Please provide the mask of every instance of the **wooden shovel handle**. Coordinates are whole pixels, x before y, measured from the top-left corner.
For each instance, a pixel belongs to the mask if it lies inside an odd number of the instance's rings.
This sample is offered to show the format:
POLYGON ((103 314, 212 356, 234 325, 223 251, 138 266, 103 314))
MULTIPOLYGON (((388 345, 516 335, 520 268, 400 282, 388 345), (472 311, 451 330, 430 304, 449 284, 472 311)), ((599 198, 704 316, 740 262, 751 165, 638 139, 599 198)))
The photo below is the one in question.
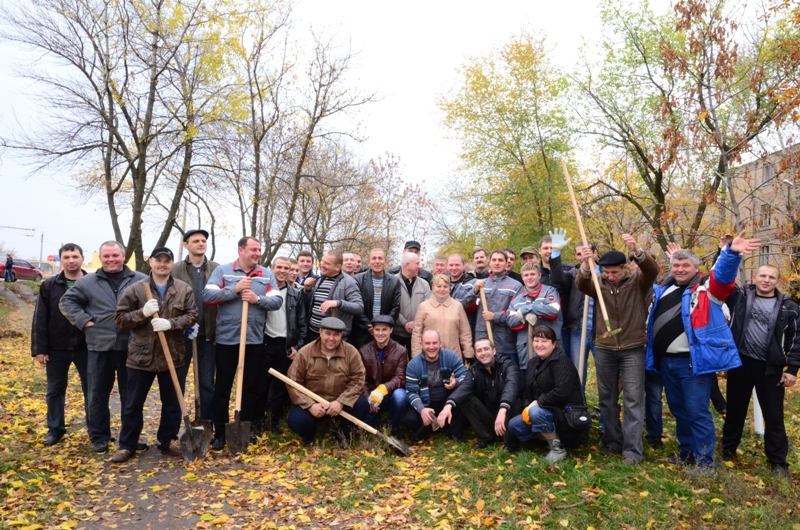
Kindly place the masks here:
MULTIPOLYGON (((270 368, 269 373, 320 404, 329 405, 329 402, 310 390, 279 372, 273 368, 270 368)), ((348 413, 342 410, 339 415, 363 429, 372 434, 378 434, 378 430, 348 413)))
MULTIPOLYGON (((164 332, 159 331, 157 334, 160 340, 163 352, 164 353, 179 402, 182 414, 182 416, 188 416, 188 409, 187 409, 173 362, 171 358, 171 354, 164 332)), ((152 295, 148 281, 143 282, 144 292, 148 301, 152 299, 152 295)), ((158 312, 153 314, 153 318, 159 318, 158 312)))
POLYGON ((242 310, 240 336, 239 349, 239 357, 236 372, 237 383, 236 387, 235 410, 237 411, 241 411, 242 396, 243 390, 243 370, 245 362, 245 356, 247 332, 249 302, 242 300, 242 310))
MULTIPOLYGON (((588 241, 585 232, 569 174, 566 164, 562 160, 562 169, 568 189, 575 216, 581 237, 583 246, 588 246, 588 241)), ((601 311, 605 322, 609 322, 608 314, 606 308, 600 287, 599 281, 595 269, 595 264, 592 257, 588 257, 590 272, 595 288, 601 311)), ((611 332, 610 327, 607 332, 611 332)))
MULTIPOLYGON (((482 308, 482 311, 488 311, 488 307, 486 299, 485 292, 483 286, 480 289, 480 296, 482 308)), ((490 341, 494 344, 492 329, 491 325, 491 321, 485 321, 487 332, 488 337, 490 341)))

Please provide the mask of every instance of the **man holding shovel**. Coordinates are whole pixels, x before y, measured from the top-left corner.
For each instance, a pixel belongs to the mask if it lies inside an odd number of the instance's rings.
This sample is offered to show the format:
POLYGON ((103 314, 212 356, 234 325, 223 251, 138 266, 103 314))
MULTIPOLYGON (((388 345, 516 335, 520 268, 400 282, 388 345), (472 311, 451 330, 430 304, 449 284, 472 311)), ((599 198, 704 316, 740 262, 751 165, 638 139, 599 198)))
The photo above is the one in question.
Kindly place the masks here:
POLYGON ((203 298, 206 305, 217 305, 216 336, 216 378, 213 407, 215 438, 210 449, 220 452, 226 445, 225 425, 229 420, 229 406, 230 396, 239 361, 240 337, 245 335, 242 396, 239 416, 243 422, 253 422, 259 390, 260 368, 267 311, 277 310, 283 305, 283 298, 274 295, 278 293, 278 286, 272 273, 258 264, 261 253, 261 245, 255 238, 243 237, 238 241, 238 259, 232 263, 218 266, 214 271, 203 292, 203 298), (248 303, 247 321, 243 322, 242 316, 245 312, 243 306, 248 303))
POLYGON ((158 378, 162 407, 157 439, 162 452, 171 456, 181 456, 182 452, 178 438, 181 419, 181 409, 165 355, 170 354, 175 367, 180 367, 184 365, 185 351, 183 330, 191 327, 197 320, 198 313, 191 285, 171 277, 174 259, 172 251, 164 246, 153 250, 149 259, 151 276, 126 288, 118 303, 114 318, 119 329, 130 330, 127 360, 127 399, 123 406, 122 427, 120 432, 119 449, 111 460, 116 463, 126 462, 135 454, 137 443, 143 427, 143 408, 154 379, 158 378), (157 332, 164 332, 170 352, 164 352, 157 332), (153 298, 149 300, 145 290, 145 283, 149 284, 153 298), (161 318, 152 317, 157 312, 161 318))
POLYGON ((632 272, 627 268, 627 255, 614 249, 602 255, 598 262, 602 272, 599 282, 600 290, 596 289, 591 276, 590 263, 593 263, 593 252, 590 246, 581 246, 582 265, 576 279, 577 290, 597 300, 606 301, 607 319, 597 319, 596 347, 595 358, 599 405, 605 424, 602 440, 604 454, 621 453, 626 464, 636 464, 643 460, 644 393, 646 330, 647 309, 645 305, 645 299, 658 274, 659 269, 654 257, 641 249, 631 235, 623 234, 622 238, 628 248, 635 256, 640 266, 639 270, 632 272), (620 379, 622 383, 624 399, 624 410, 622 424, 618 405, 620 379))

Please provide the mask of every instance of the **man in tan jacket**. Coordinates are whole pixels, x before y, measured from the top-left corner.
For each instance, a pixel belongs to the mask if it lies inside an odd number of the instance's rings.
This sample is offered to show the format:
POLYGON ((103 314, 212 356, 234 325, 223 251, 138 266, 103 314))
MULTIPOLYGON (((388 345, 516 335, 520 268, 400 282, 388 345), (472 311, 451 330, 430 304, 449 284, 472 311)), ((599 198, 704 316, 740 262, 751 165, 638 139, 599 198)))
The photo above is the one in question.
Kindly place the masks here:
MULTIPOLYGON (((287 387, 293 405, 290 411, 287 422, 290 429, 299 435, 305 445, 309 445, 314 441, 318 425, 325 416, 336 418, 343 410, 364 421, 369 411, 369 404, 367 398, 361 394, 365 383, 365 368, 358 350, 354 346, 342 341, 346 326, 339 318, 325 317, 320 322, 320 337, 298 351, 288 371, 287 376, 328 401, 329 405, 322 405, 290 386, 287 387)), ((343 420, 334 436, 342 447, 349 440, 353 425, 349 421, 343 420)))

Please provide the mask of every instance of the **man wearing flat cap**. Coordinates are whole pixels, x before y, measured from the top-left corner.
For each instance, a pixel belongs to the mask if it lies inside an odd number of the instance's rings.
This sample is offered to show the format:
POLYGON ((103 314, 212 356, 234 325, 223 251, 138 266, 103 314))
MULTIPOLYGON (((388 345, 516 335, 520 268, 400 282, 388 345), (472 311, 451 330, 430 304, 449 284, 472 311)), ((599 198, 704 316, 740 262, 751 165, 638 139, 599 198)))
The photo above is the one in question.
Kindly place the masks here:
POLYGON ((161 401, 161 415, 157 438, 161 451, 171 456, 182 456, 178 436, 181 420, 181 411, 165 355, 170 355, 173 363, 177 367, 183 366, 185 356, 184 331, 196 323, 198 313, 192 289, 189 284, 171 277, 174 259, 172 251, 165 247, 158 247, 152 251, 148 262, 151 269, 150 277, 131 285, 125 289, 118 303, 114 318, 120 329, 130 331, 127 360, 127 398, 123 408, 118 450, 111 461, 118 463, 126 462, 135 454, 139 437, 143 428, 143 408, 154 379, 157 377, 161 401), (165 333, 169 352, 164 352, 157 332, 165 333), (148 299, 145 289, 147 282, 152 298, 148 299))
POLYGON ((388 411, 390 429, 394 436, 399 436, 400 425, 408 400, 405 388, 406 369, 408 362, 408 352, 403 346, 391 339, 395 319, 388 315, 377 315, 371 321, 374 340, 361 347, 360 352, 366 373, 365 382, 362 394, 369 402, 370 408, 366 422, 377 428, 381 412, 388 411))
POLYGON ((192 287, 198 313, 197 323, 186 331, 185 347, 187 354, 186 362, 177 372, 182 385, 184 384, 192 361, 193 342, 197 349, 197 373, 199 381, 194 381, 200 396, 200 410, 196 414, 203 420, 211 421, 213 417, 212 411, 213 405, 215 370, 215 337, 217 310, 217 305, 205 305, 203 301, 203 289, 210 279, 212 272, 218 267, 218 263, 209 260, 206 256, 208 232, 202 229, 192 229, 185 232, 183 238, 183 246, 187 253, 186 259, 173 266, 172 277, 186 283, 192 287))
MULTIPOLYGON (((343 341, 343 335, 347 327, 342 320, 334 317, 326 317, 320 320, 319 338, 301 348, 297 353, 288 371, 288 377, 315 393, 327 401, 327 405, 320 404, 292 387, 286 386, 293 404, 290 410, 287 423, 290 429, 300 436, 304 445, 310 445, 315 439, 319 423, 327 416, 334 419, 344 410, 364 422, 369 411, 369 405, 366 397, 362 395, 365 381, 365 368, 358 350, 353 346, 343 341)), ((348 421, 342 419, 333 435, 340 445, 344 446, 349 440, 353 425, 348 421)))
MULTIPOLYGON (((644 423, 645 395, 644 385, 645 375, 645 348, 647 344, 647 309, 645 302, 658 274, 659 269, 654 257, 641 249, 631 235, 623 234, 622 239, 639 264, 639 269, 632 272, 627 266, 627 255, 614 249, 602 255, 597 263, 601 268, 600 288, 608 313, 611 329, 608 329, 600 315, 596 320, 595 357, 599 407, 605 423, 605 430, 602 438, 604 454, 621 453, 626 464, 636 464, 643 460, 643 444, 642 435, 644 423), (621 380, 624 398, 623 421, 620 423, 619 390, 621 380), (618 330, 618 334, 611 334, 612 330, 618 330)), ((588 258, 593 258, 593 251, 590 246, 580 247, 582 262, 576 281, 577 289, 596 300, 599 296, 592 281, 588 258)))

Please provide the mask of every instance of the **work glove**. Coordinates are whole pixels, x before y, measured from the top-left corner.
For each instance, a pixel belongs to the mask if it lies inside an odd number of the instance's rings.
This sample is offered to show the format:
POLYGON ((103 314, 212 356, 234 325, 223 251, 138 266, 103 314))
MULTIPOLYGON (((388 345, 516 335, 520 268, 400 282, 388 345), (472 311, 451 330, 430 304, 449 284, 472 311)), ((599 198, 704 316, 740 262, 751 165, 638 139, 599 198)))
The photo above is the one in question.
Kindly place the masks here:
POLYGON ((172 326, 169 320, 161 318, 153 318, 151 322, 152 327, 155 332, 162 332, 170 330, 172 326))
POLYGON ((522 418, 524 422, 528 425, 531 425, 530 413, 530 409, 535 406, 533 402, 531 404, 522 411, 522 418))
POLYGON ((199 326, 195 325, 186 329, 184 332, 184 337, 188 339, 189 340, 195 340, 198 335, 199 331, 199 326))
POLYGON ((522 323, 526 322, 532 326, 534 326, 538 319, 536 315, 532 312, 533 308, 532 304, 525 304, 515 311, 510 314, 522 323))
POLYGON ((474 361, 474 358, 464 358, 463 361, 464 366, 468 369, 470 368, 474 361))
POLYGON ((385 385, 381 384, 374 390, 370 393, 369 399, 370 405, 376 408, 380 405, 385 396, 388 395, 388 390, 385 385))
POLYGON ((150 317, 154 314, 159 311, 159 302, 155 299, 149 299, 145 304, 142 309, 142 311, 145 317, 150 317))
POLYGON ((551 243, 552 249, 556 250, 560 250, 567 246, 570 243, 571 239, 566 237, 567 233, 564 229, 557 228, 549 233, 551 239, 551 243))

